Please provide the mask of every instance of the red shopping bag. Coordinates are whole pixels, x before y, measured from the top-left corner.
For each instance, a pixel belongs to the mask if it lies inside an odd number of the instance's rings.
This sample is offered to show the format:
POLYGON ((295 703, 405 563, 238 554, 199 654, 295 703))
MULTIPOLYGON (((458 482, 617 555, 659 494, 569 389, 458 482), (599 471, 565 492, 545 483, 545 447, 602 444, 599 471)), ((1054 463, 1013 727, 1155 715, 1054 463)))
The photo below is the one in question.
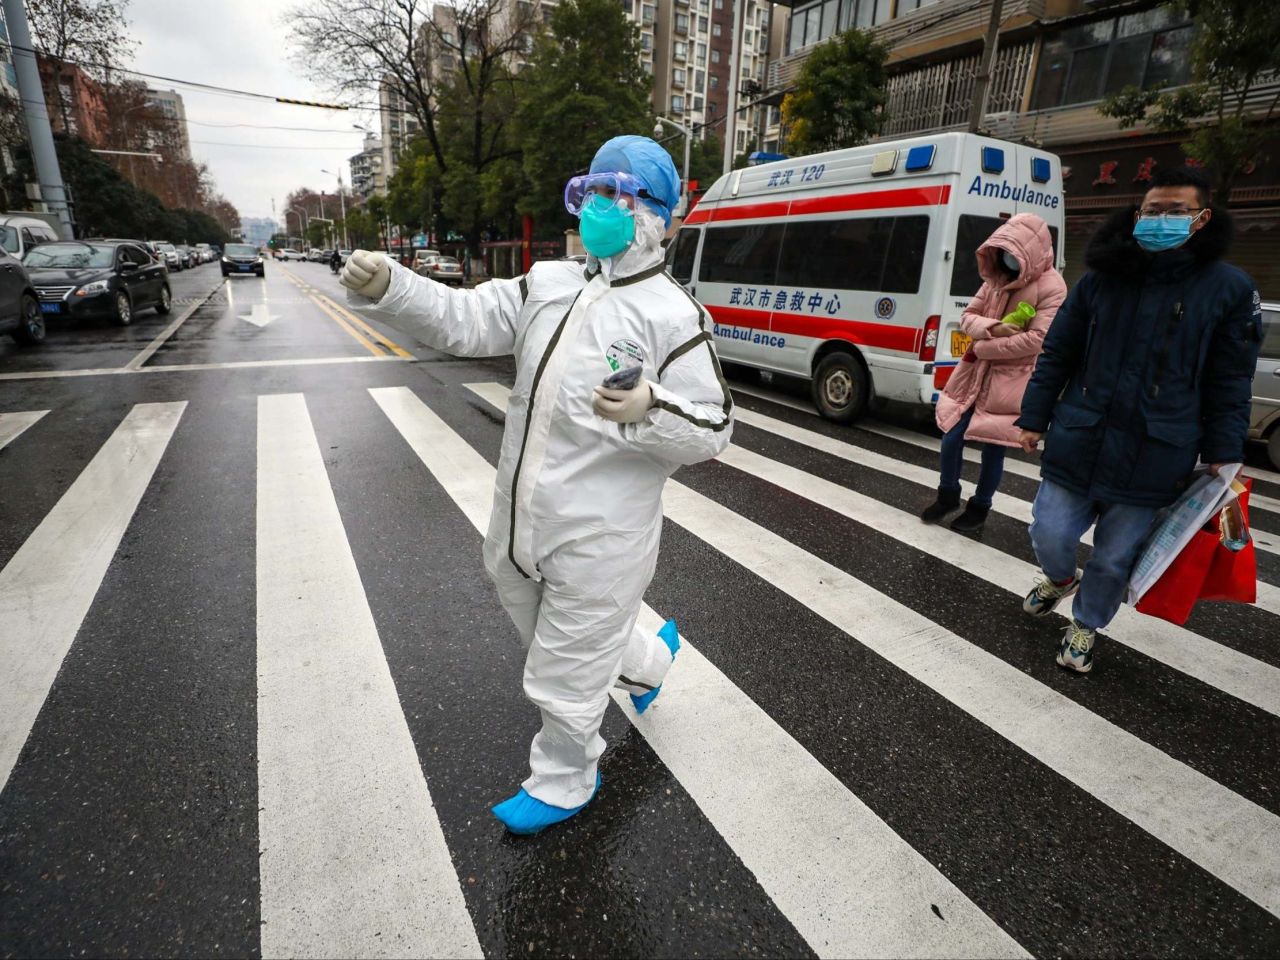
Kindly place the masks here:
MULTIPOLYGON (((1240 551, 1229 550, 1222 542, 1223 513, 1233 508, 1230 504, 1194 535, 1170 566, 1141 598, 1135 608, 1140 612, 1181 625, 1188 619, 1196 601, 1211 600, 1250 603, 1256 602, 1256 554, 1252 537, 1240 551)), ((1251 480, 1243 479, 1240 484, 1245 488, 1238 496, 1239 514, 1246 536, 1248 529, 1248 502, 1251 480)))

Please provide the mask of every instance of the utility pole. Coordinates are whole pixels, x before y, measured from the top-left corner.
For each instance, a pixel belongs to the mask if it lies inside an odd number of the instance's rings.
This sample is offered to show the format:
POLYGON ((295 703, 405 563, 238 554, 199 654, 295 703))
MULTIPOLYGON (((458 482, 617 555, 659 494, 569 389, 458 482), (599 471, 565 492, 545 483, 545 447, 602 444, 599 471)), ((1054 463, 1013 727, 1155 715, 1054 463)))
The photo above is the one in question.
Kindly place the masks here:
POLYGON ((1002 13, 1002 0, 992 0, 991 12, 978 71, 974 84, 968 130, 971 134, 978 132, 986 112, 991 68, 995 58, 1002 13))
POLYGON ((2 0, 10 41, 10 47, 32 151, 41 197, 54 208, 59 220, 60 232, 64 240, 75 239, 69 206, 53 139, 43 90, 33 49, 33 45, 23 0, 2 0))
POLYGON ((733 0, 733 5, 731 60, 731 75, 729 83, 728 100, 725 125, 725 137, 722 173, 728 174, 733 165, 736 135, 736 121, 738 90, 740 82, 742 34, 746 17, 745 0, 733 0))

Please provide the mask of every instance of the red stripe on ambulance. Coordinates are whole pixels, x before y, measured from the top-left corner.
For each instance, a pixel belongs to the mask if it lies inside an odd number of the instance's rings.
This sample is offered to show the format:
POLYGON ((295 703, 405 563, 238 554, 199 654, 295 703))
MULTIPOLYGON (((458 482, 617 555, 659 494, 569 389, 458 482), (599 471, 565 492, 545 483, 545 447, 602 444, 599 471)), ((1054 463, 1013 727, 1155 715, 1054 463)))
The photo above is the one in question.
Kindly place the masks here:
POLYGON ((863 192, 836 196, 812 197, 790 200, 728 205, 698 205, 684 222, 689 225, 745 219, 761 219, 862 210, 944 205, 950 200, 950 185, 942 185, 863 192))

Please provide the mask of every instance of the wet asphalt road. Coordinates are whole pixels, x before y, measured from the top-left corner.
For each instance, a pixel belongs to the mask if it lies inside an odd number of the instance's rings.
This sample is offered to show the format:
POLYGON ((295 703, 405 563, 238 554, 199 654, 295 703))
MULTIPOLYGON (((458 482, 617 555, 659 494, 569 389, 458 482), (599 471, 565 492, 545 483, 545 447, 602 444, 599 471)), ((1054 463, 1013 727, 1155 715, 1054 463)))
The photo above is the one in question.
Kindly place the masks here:
POLYGON ((1064 675, 1051 660, 1064 621, 1027 622, 1018 606, 1035 573, 1025 528, 1035 471, 1010 469, 986 531, 972 540, 913 521, 930 494, 934 435, 904 415, 841 428, 816 419, 798 387, 735 380, 740 414, 732 456, 677 473, 649 607, 677 619, 687 643, 663 695, 643 718, 610 706, 602 793, 583 815, 532 840, 506 837, 486 810, 521 781, 537 714, 520 696, 521 649, 483 571, 468 491, 485 489, 497 460, 511 360, 455 360, 354 319, 326 265, 268 263, 267 277, 222 279, 213 264, 172 276, 175 310, 128 326, 54 324, 42 349, 0 345, 0 956, 309 955, 664 956, 1263 956, 1280 954, 1280 476, 1258 469, 1259 606, 1203 605, 1183 630, 1127 613, 1102 638, 1091 676, 1064 675), (323 612, 312 629, 338 635, 313 655, 272 626, 294 591, 323 612), (427 444, 417 448, 382 405, 405 397, 427 444))

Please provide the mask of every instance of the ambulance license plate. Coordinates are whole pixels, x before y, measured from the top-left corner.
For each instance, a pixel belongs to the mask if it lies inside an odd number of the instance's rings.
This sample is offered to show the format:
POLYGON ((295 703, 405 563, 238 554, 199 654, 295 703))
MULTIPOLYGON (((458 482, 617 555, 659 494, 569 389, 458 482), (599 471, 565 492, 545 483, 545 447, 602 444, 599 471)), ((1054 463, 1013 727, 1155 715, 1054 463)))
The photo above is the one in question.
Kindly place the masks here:
POLYGON ((963 356, 968 350, 972 344, 972 338, 969 336, 959 331, 952 331, 951 336, 951 352, 952 356, 958 358, 963 356))

